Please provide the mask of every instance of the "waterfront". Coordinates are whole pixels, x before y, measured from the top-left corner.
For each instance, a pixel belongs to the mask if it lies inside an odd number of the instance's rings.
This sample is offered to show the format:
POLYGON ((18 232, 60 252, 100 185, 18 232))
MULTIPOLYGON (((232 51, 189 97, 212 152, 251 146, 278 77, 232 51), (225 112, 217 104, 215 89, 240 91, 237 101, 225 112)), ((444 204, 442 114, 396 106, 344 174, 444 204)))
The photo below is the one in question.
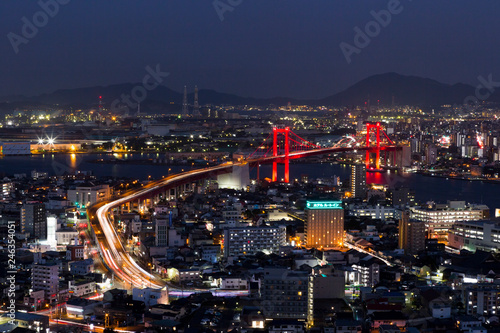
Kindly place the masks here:
MULTIPOLYGON (((77 171, 92 171, 96 177, 108 176, 146 179, 147 177, 160 178, 165 175, 195 168, 191 166, 175 166, 148 164, 131 164, 92 163, 98 159, 111 159, 116 157, 112 154, 46 154, 44 155, 20 156, 4 156, 0 158, 0 172, 6 176, 21 172, 30 175, 32 170, 47 172, 52 176, 77 171)), ((482 203, 488 205, 491 210, 500 207, 500 185, 481 181, 473 181, 432 177, 411 173, 392 172, 367 173, 367 182, 395 186, 406 186, 415 190, 417 202, 424 202, 432 200, 436 202, 445 202, 449 200, 464 200, 471 203, 482 203)), ((350 165, 323 163, 325 164, 290 164, 290 171, 291 179, 298 179, 303 175, 307 175, 311 178, 330 178, 336 176, 342 181, 348 181, 350 170, 350 165)), ((121 158, 138 160, 143 159, 161 157, 161 154, 135 153, 133 154, 123 154, 121 158)), ((260 177, 271 177, 271 165, 264 165, 260 167, 260 177)), ((252 168, 250 174, 252 178, 256 178, 257 172, 256 168, 252 168)), ((278 176, 283 175, 283 168, 279 165, 278 176)))

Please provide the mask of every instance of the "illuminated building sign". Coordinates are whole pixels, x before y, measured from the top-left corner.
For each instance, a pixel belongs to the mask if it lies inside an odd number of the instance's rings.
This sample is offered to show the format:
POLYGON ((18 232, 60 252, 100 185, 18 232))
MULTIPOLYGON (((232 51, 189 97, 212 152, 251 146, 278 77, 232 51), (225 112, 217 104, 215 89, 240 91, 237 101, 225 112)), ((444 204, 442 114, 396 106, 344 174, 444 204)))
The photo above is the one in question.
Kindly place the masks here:
POLYGON ((342 201, 307 201, 307 206, 306 204, 307 209, 342 209, 342 201))

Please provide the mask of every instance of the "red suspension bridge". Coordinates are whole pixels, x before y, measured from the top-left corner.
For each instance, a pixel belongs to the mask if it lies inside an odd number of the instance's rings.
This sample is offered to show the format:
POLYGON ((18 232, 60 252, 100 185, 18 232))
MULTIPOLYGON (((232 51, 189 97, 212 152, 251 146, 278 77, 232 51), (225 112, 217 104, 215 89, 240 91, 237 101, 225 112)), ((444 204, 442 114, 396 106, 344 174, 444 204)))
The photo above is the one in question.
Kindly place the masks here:
POLYGON ((284 176, 283 180, 288 183, 290 179, 289 172, 289 168, 290 160, 312 156, 332 153, 366 151, 365 162, 367 169, 377 170, 381 170, 381 151, 385 152, 384 161, 384 165, 388 166, 388 162, 391 157, 387 152, 393 152, 392 161, 392 166, 397 165, 396 152, 402 149, 402 147, 395 145, 379 123, 372 124, 368 123, 366 126, 366 136, 362 135, 358 137, 348 136, 343 137, 340 141, 331 146, 321 146, 304 139, 295 133, 288 127, 280 128, 274 127, 272 132, 255 151, 246 158, 246 161, 252 165, 256 165, 272 163, 273 167, 272 172, 272 182, 278 181, 278 164, 284 164, 284 176), (374 160, 370 159, 372 154, 376 154, 374 160), (365 137, 366 141, 362 142, 365 137))

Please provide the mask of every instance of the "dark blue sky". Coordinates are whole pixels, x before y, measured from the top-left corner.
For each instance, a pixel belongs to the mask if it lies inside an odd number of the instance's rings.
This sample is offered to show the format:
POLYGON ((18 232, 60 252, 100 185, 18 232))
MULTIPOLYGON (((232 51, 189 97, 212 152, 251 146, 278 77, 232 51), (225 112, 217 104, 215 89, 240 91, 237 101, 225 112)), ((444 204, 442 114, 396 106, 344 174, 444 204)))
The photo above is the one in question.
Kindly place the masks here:
POLYGON ((463 82, 477 85, 477 76, 492 74, 495 81, 500 81, 500 43, 498 37, 500 29, 500 2, 488 0, 401 0, 402 12, 392 16, 392 22, 380 31, 360 53, 352 55, 352 62, 348 64, 339 46, 342 41, 353 45, 356 25, 362 28, 373 19, 369 11, 386 9, 390 0, 351 1, 337 0, 244 0, 230 12, 224 13, 224 21, 220 20, 211 0, 72 0, 59 8, 59 13, 49 20, 27 44, 20 44, 16 55, 7 36, 11 32, 22 36, 23 16, 33 21, 33 15, 42 9, 36 1, 20 0, 0 1, 0 95, 44 93, 58 89, 141 81, 146 73, 145 67, 160 64, 161 69, 170 73, 164 84, 180 92, 184 83, 192 88, 196 84, 200 87, 246 96, 263 97, 284 96, 300 98, 318 98, 335 93, 364 78, 377 73, 395 72, 432 78, 445 83, 463 82))

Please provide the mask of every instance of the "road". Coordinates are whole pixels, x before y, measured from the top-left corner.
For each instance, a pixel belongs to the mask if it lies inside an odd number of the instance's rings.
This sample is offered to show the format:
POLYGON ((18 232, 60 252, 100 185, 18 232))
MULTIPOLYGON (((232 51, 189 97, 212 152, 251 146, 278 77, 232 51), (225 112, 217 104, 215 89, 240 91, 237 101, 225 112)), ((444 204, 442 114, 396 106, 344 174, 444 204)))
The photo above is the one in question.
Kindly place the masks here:
MULTIPOLYGON (((112 209, 128 202, 132 201, 158 189, 183 182, 188 182, 192 179, 211 175, 218 172, 230 172, 233 165, 240 165, 243 163, 227 163, 218 166, 184 172, 176 175, 172 175, 168 177, 151 183, 138 190, 128 192, 121 197, 110 202, 102 203, 95 205, 87 210, 88 215, 97 237, 98 247, 102 257, 108 268, 122 281, 127 285, 140 288, 148 286, 159 290, 167 285, 163 280, 156 275, 141 267, 126 250, 110 219, 112 209)), ((182 290, 174 288, 169 288, 172 294, 177 294, 181 292, 186 294, 198 291, 207 291, 209 290, 199 289, 182 290)))
POLYGON ((347 242, 344 242, 344 246, 369 255, 384 262, 385 264, 389 266, 393 266, 393 263, 392 263, 385 258, 384 258, 373 252, 367 251, 362 248, 355 245, 351 244, 347 242))

